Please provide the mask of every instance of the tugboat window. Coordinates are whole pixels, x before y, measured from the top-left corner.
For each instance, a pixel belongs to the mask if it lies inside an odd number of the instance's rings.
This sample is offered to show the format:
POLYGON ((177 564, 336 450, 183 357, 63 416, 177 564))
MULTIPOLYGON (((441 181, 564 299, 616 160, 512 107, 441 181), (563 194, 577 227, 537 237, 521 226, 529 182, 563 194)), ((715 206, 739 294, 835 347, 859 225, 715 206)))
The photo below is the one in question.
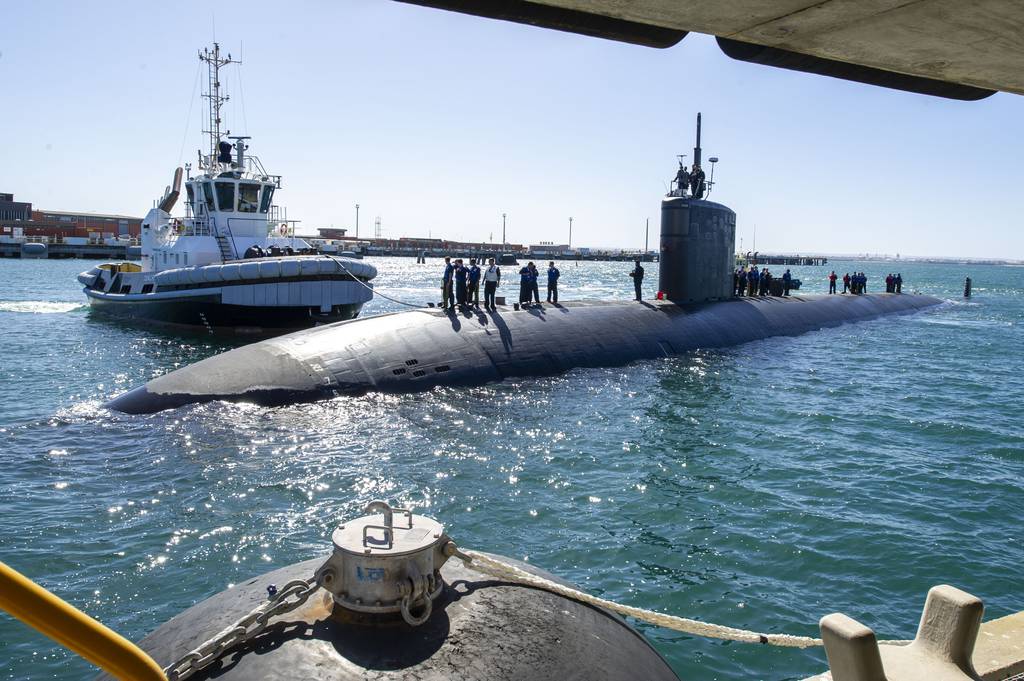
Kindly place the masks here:
POLYGON ((261 203, 259 212, 264 214, 268 213, 271 203, 274 191, 274 185, 264 185, 261 203))
POLYGON ((232 182, 221 182, 216 182, 217 201, 220 211, 225 212, 232 212, 234 209, 234 194, 235 184, 232 182))
POLYGON ((214 195, 212 183, 206 181, 203 185, 203 192, 205 197, 205 201, 208 211, 216 211, 216 207, 214 201, 214 195))
POLYGON ((259 195, 260 185, 255 183, 243 183, 239 183, 239 193, 238 210, 241 212, 255 213, 257 210, 257 205, 259 201, 259 195))

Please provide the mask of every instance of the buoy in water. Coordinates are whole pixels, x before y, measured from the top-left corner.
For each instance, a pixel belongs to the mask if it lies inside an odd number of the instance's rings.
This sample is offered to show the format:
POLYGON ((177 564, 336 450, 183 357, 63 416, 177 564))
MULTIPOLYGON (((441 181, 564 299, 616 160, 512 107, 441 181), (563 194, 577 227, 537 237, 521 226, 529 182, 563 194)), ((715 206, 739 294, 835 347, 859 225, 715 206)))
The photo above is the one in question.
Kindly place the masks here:
POLYGON ((35 259, 46 258, 48 253, 48 246, 44 243, 32 242, 22 243, 20 254, 23 259, 35 259))
MULTIPOLYGON (((318 588, 297 608, 269 619, 263 631, 221 651, 208 666, 179 678, 268 680, 429 679, 470 679, 542 681, 636 679, 658 681, 678 678, 645 638, 615 614, 549 592, 499 580, 469 568, 460 560, 447 560, 459 552, 437 521, 376 501, 367 508, 369 515, 343 524, 334 534, 334 554, 281 568, 206 599, 162 625, 138 644, 163 666, 178 661, 262 605, 282 589, 303 590, 301 581, 317 576, 318 588)), ((566 584, 563 580, 525 563, 503 558, 532 573, 566 584)), ((245 626, 250 631, 260 626, 256 620, 245 626)))

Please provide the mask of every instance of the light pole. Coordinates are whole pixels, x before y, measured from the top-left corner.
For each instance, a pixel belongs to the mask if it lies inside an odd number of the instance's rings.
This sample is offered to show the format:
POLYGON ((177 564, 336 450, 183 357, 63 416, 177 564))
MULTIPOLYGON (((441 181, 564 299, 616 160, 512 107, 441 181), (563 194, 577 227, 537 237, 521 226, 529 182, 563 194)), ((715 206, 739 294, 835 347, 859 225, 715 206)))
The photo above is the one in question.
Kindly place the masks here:
POLYGON ((568 248, 571 249, 572 237, 572 231, 573 217, 570 216, 568 220, 569 220, 569 229, 568 248))
POLYGON ((356 236, 357 240, 359 237, 359 207, 360 209, 359 203, 355 204, 356 218, 356 236))
POLYGON ((502 213, 503 226, 502 231, 502 242, 503 248, 507 244, 506 237, 506 213, 502 213))

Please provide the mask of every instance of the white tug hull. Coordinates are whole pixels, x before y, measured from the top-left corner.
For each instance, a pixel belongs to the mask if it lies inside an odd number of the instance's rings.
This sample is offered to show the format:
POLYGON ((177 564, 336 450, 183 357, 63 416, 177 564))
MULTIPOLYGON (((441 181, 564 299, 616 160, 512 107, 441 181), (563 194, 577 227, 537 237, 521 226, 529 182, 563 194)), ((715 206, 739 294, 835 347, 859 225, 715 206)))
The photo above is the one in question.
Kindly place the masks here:
POLYGON ((364 304, 372 299, 371 279, 376 275, 376 268, 365 263, 339 258, 313 255, 258 259, 152 272, 127 271, 138 268, 127 263, 94 267, 78 276, 94 309, 123 319, 171 328, 195 330, 221 334, 272 335, 322 324, 356 318, 364 304))

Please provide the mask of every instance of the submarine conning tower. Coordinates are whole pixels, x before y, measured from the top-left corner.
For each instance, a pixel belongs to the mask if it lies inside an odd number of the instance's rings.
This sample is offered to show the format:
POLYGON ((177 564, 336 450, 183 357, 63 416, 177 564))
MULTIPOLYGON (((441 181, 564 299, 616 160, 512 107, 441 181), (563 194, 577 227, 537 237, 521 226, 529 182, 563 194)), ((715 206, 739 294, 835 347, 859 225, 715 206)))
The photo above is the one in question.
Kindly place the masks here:
MULTIPOLYGON (((697 113, 696 141, 692 166, 688 171, 680 155, 678 171, 668 195, 662 200, 661 219, 659 290, 667 300, 682 303, 695 303, 728 299, 732 297, 736 219, 735 213, 724 205, 705 200, 713 185, 713 177, 706 179, 701 164, 701 114, 697 113)), ((712 165, 717 162, 717 158, 711 158, 712 165)))

